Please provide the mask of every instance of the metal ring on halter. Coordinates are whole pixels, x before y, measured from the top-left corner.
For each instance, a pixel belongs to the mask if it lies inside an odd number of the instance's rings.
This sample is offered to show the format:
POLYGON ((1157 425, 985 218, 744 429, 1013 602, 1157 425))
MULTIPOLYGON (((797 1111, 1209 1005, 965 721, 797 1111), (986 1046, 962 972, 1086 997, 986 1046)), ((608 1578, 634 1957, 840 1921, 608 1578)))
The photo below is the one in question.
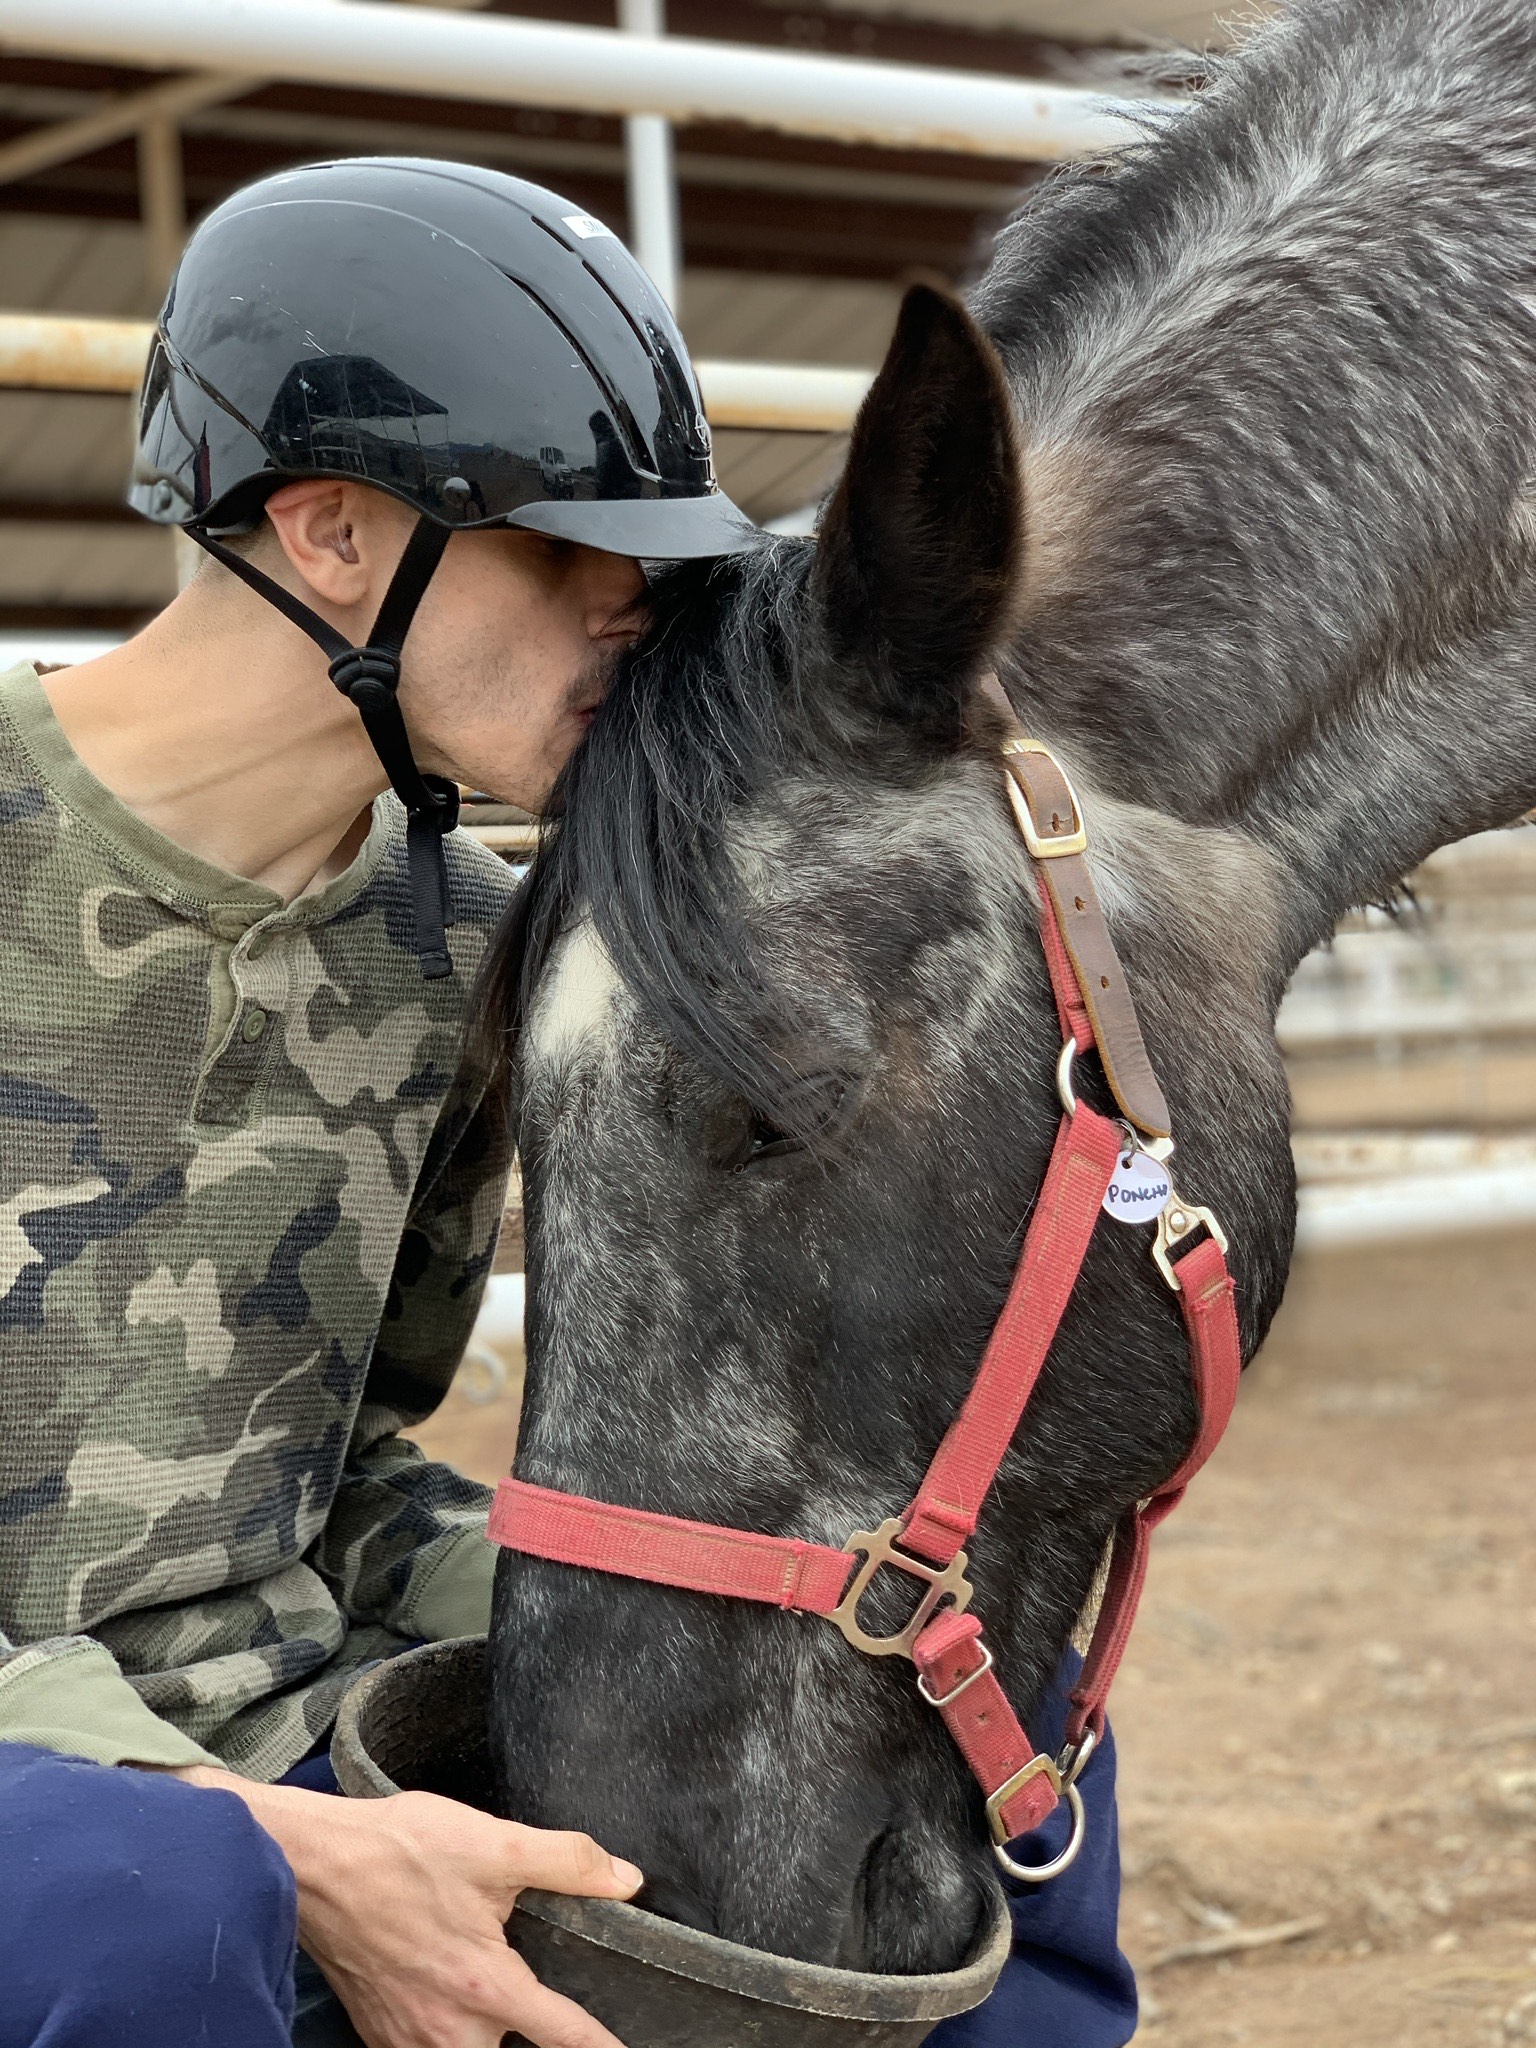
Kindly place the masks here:
POLYGON ((1075 1745, 1065 1745, 1057 1758, 1057 1767, 1064 1788, 1074 1784, 1078 1779, 1098 1746, 1099 1737, 1090 1725, 1085 1729, 1075 1745))
POLYGON ((1067 1844, 1058 1855, 1045 1863, 1037 1865, 1022 1865, 1009 1856, 1004 1846, 994 1843, 993 1851, 998 1863, 1005 1873, 1017 1880, 1032 1883, 1045 1882, 1064 1872, 1076 1859, 1086 1835, 1086 1817, 1082 1796, 1075 1783, 1063 1783, 1062 1792, 1069 1805, 1072 1818, 1072 1830, 1067 1844))
POLYGON ((1063 1044, 1056 1066, 1056 1085, 1059 1099, 1068 1117, 1075 1117, 1079 1106, 1072 1082, 1073 1068, 1078 1048, 1075 1038, 1069 1036, 1063 1044))

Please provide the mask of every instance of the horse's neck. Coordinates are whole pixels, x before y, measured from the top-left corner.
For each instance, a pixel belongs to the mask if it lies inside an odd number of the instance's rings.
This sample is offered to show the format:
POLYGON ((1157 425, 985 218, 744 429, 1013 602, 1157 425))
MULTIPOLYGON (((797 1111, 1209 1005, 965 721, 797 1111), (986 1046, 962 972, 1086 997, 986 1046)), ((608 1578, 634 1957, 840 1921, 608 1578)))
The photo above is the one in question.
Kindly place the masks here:
POLYGON ((1536 693, 1525 672, 1536 638, 1526 481, 1536 469, 1536 162, 1527 110, 1536 88, 1536 13, 1513 0, 1316 0, 1283 19, 1203 102, 1111 177, 1052 186, 1007 235, 975 301, 1017 391, 1029 531, 1019 632, 1005 674, 1025 721, 1085 755, 1098 787, 1193 825, 1245 829, 1278 851, 1291 879, 1298 953, 1354 902, 1382 895, 1436 844, 1512 817, 1536 801, 1536 693))
POLYGON ((1511 823, 1536 803, 1536 584, 1533 574, 1517 603, 1481 633, 1454 641, 1419 662, 1394 663, 1366 687, 1323 709, 1313 729, 1283 758, 1259 771, 1239 822, 1280 856, 1296 918, 1295 957, 1328 936, 1344 911, 1356 904, 1387 900, 1402 877, 1438 847, 1475 832, 1511 823))
MULTIPOLYGON (((1404 877, 1437 848, 1480 831, 1505 826, 1536 807, 1536 572, 1533 568, 1519 602, 1484 630, 1412 657, 1406 649, 1384 666, 1341 686, 1281 744, 1260 727, 1245 738, 1240 715, 1219 733, 1228 779, 1212 800, 1191 803, 1191 758, 1210 737, 1172 725, 1154 736, 1148 720, 1129 807, 1112 803, 1107 819, 1116 862, 1129 873, 1138 847, 1158 846, 1166 885, 1181 890, 1176 870, 1193 867, 1192 890, 1214 861, 1224 881, 1215 895, 1225 914, 1238 914, 1244 890, 1263 890, 1263 950, 1273 956, 1269 978, 1277 996, 1304 955, 1331 935, 1344 913, 1357 905, 1390 901, 1404 877)), ((1113 798, 1125 791, 1117 758, 1106 762, 1100 733, 1090 724, 1074 726, 1046 718, 1042 726, 1091 789, 1113 798)), ((1132 720, 1146 710, 1134 677, 1128 677, 1120 703, 1132 720)))

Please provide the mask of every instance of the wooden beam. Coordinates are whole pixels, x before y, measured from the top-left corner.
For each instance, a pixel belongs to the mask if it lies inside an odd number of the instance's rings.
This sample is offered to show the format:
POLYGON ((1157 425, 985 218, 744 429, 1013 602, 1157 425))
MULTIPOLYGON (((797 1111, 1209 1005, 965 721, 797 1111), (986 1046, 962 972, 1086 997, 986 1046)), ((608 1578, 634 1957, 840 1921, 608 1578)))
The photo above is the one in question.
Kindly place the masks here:
POLYGON ((35 130, 0 146, 0 183, 13 181, 78 157, 138 132, 154 121, 171 118, 247 93, 258 81, 231 75, 201 75, 170 79, 139 92, 118 96, 78 117, 35 130))
POLYGON ((0 524, 86 525, 91 526, 144 526, 143 518, 124 503, 112 501, 87 501, 79 502, 12 498, 0 498, 0 524))
POLYGON ((169 285, 186 239, 186 214, 180 129, 174 117, 162 112, 144 123, 138 133, 138 163, 141 212, 144 234, 145 297, 149 306, 158 307, 169 285))
POLYGON ((161 609, 157 604, 96 606, 35 604, 30 605, 0 603, 0 632, 47 632, 65 634, 96 632, 128 635, 144 625, 161 609))
MULTIPOLYGON (((153 330, 149 323, 14 313, 0 315, 0 388, 133 393, 138 390, 153 330)), ((703 360, 695 363, 709 418, 715 426, 822 433, 847 430, 872 377, 866 370, 703 360)))

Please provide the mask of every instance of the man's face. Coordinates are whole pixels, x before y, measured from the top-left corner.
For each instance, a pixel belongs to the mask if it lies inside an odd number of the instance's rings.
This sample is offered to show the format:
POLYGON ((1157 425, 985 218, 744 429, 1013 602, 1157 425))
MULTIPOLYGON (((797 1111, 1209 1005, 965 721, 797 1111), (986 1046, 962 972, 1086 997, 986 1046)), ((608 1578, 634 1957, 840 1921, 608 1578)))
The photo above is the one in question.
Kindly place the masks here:
POLYGON ((400 699, 420 766, 535 811, 542 808, 557 776, 589 725, 620 656, 643 632, 645 583, 638 562, 577 544, 511 528, 458 533, 451 541, 422 602, 406 644, 400 699))

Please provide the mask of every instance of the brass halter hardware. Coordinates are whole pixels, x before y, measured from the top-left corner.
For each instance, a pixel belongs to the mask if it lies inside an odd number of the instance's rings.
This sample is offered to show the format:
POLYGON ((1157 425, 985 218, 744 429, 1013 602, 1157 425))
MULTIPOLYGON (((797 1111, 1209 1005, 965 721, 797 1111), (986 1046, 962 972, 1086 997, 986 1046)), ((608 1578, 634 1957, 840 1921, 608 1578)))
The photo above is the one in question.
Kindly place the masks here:
POLYGON ((1181 1291, 1181 1283, 1173 1269, 1171 1252, 1203 1225, 1225 1256, 1228 1249, 1228 1238, 1211 1209, 1187 1203, 1175 1191, 1158 1219, 1153 1248, 1153 1257, 1167 1285, 1176 1293, 1181 1291))
POLYGON ((966 1575, 968 1557, 962 1549, 942 1568, 894 1547, 905 1526, 899 1517, 885 1519, 875 1532, 854 1531, 842 1546, 851 1553, 862 1553, 864 1558, 840 1602, 828 1617, 853 1647, 870 1656, 911 1655, 915 1641, 944 1599, 949 1599, 958 1613, 970 1605, 974 1589, 966 1575), (926 1588, 905 1627, 889 1636, 872 1636, 858 1622, 858 1607, 878 1571, 886 1563, 925 1583, 926 1588))
POLYGON ((1071 827, 1042 835, 1038 830, 1022 791, 1011 775, 1005 778, 1009 800, 1030 855, 1038 861, 1085 853, 1088 843, 1083 809, 1074 786, 1058 758, 1043 743, 1019 734, 1004 740, 1002 754, 1033 754, 1049 760, 1065 784, 1072 809, 1071 827))

